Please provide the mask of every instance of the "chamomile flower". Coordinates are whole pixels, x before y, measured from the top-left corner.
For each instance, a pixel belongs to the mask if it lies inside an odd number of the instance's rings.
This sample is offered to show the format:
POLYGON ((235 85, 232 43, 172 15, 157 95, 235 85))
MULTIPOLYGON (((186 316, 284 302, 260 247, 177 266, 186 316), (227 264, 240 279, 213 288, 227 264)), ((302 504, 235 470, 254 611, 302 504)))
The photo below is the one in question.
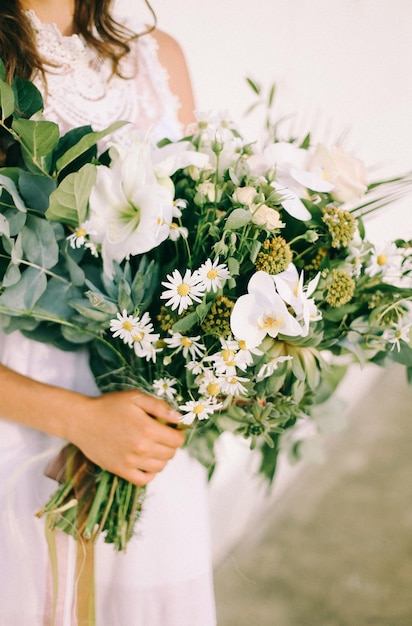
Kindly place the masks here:
POLYGON ((214 403, 218 402, 217 401, 217 397, 221 394, 222 389, 221 384, 221 378, 215 375, 212 370, 208 368, 204 370, 202 374, 196 378, 196 383, 199 387, 199 391, 202 395, 206 397, 214 403))
POLYGON ((272 358, 269 362, 264 364, 259 370, 257 376, 257 380, 260 381, 272 375, 275 370, 277 369, 279 364, 286 361, 291 360, 293 357, 289 355, 287 356, 281 356, 272 358))
POLYGON ((229 374, 222 378, 221 381, 222 392, 226 395, 238 396, 247 394, 247 388, 241 383, 249 381, 244 377, 240 377, 236 375, 229 374))
POLYGON ((179 406, 179 410, 183 413, 183 415, 180 421, 184 424, 190 425, 196 420, 204 420, 209 418, 209 416, 222 407, 222 403, 217 404, 206 398, 201 398, 196 401, 189 401, 184 404, 179 406))
POLYGON ((154 363, 156 359, 156 353, 160 350, 155 348, 155 345, 158 341, 160 336, 158 333, 154 333, 154 328, 149 315, 146 311, 141 318, 137 318, 137 323, 131 332, 131 336, 133 343, 133 348, 135 353, 138 357, 145 358, 147 361, 152 360, 154 363))
POLYGON ((389 243, 375 249, 368 265, 365 270, 365 273, 371 277, 375 276, 379 274, 385 276, 392 271, 399 271, 402 263, 402 256, 399 249, 395 243, 389 243))
POLYGON ((198 274, 187 269, 183 277, 181 275, 179 270, 175 269, 172 274, 167 275, 168 282, 163 280, 162 285, 168 288, 160 294, 160 299, 167 299, 166 306, 171 306, 172 310, 178 309, 179 315, 195 302, 201 302, 204 292, 204 286, 200 283, 198 274))
POLYGON ((383 336, 386 341, 392 345, 391 350, 397 349, 398 353, 401 348, 400 341, 409 342, 409 336, 412 328, 412 324, 407 322, 403 320, 398 321, 400 322, 395 323, 393 327, 384 331, 383 336))
POLYGON ((217 258, 212 262, 209 258, 205 261, 198 270, 198 275, 201 280, 205 290, 215 292, 223 286, 224 281, 230 278, 230 273, 226 264, 219 264, 219 259, 217 258))
POLYGON ((92 227, 91 223, 88 219, 78 227, 72 234, 67 237, 70 247, 74 249, 83 247, 83 246, 92 248, 88 243, 88 237, 91 235, 95 235, 96 231, 92 227))
POLYGON ((200 341, 199 343, 200 336, 192 337, 185 336, 180 333, 176 332, 170 331, 172 336, 164 339, 165 343, 171 348, 176 348, 176 352, 182 351, 184 358, 188 358, 189 355, 192 360, 195 360, 197 356, 203 357, 205 351, 205 347, 200 341))
POLYGON ((153 388, 157 396, 166 398, 169 400, 173 400, 173 399, 177 392, 178 391, 174 388, 177 383, 176 379, 166 378, 161 378, 153 380, 153 388))
POLYGON ((128 315, 127 310, 123 309, 122 313, 118 312, 117 314, 117 318, 110 320, 110 330, 112 333, 113 337, 118 337, 131 347, 134 341, 133 335, 139 332, 139 316, 128 315))

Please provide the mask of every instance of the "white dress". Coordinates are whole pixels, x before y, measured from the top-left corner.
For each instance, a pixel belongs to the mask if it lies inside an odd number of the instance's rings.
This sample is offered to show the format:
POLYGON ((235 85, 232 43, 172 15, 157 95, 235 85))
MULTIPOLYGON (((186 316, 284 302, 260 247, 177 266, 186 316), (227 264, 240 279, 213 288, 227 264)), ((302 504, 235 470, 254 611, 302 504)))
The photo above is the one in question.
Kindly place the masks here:
MULTIPOLYGON (((215 621, 209 529, 208 490, 204 469, 183 450, 149 486, 143 517, 125 555, 116 553, 111 546, 101 542, 96 545, 96 626, 213 626, 215 621)), ((177 137, 180 131, 177 119, 177 101, 169 91, 167 74, 158 61, 155 41, 149 34, 139 38, 122 70, 132 72, 137 61, 137 77, 131 80, 114 77, 108 82, 110 65, 100 61, 78 36, 62 37, 54 25, 41 24, 30 11, 40 50, 45 58, 62 66, 48 75, 48 92, 45 110, 46 118, 58 122, 63 129, 90 123, 97 131, 117 119, 131 120, 143 132, 152 127, 159 136, 177 137)), ((34 514, 56 488, 56 483, 42 474, 48 461, 60 448, 63 443, 43 433, 0 419, 0 626, 44 626, 50 624, 51 581, 49 560, 43 519, 36 518, 34 514)), ((51 346, 29 340, 17 332, 0 336, 0 359, 3 364, 32 378, 92 395, 97 393, 86 352, 63 352, 51 346)), ((73 608, 73 565, 75 558, 75 546, 71 538, 63 535, 58 559, 65 572, 60 584, 65 586, 56 626, 73 626, 77 624, 73 608)))

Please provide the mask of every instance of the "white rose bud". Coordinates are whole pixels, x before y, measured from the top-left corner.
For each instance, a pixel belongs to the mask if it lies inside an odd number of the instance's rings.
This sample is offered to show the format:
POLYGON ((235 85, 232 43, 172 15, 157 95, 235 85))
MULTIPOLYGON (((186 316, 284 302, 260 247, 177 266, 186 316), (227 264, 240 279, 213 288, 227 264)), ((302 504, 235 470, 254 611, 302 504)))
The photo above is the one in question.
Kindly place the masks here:
POLYGON ((334 189, 330 192, 332 197, 337 201, 343 203, 352 201, 363 197, 367 189, 367 177, 366 170, 362 161, 351 155, 345 152, 338 146, 327 147, 319 144, 309 161, 308 170, 312 171, 321 169, 323 178, 334 185, 334 189))
POLYGON ((282 228, 286 225, 280 220, 280 215, 278 211, 266 205, 261 205, 253 212, 252 216, 252 220, 256 225, 261 226, 269 230, 273 230, 282 228))
POLYGON ((220 201, 222 196, 222 190, 216 187, 213 183, 207 181, 197 185, 198 192, 208 199, 211 203, 220 201))
POLYGON ((232 197, 234 201, 249 207, 252 205, 257 195, 257 192, 255 188, 250 186, 246 186, 244 187, 239 187, 233 192, 232 197))

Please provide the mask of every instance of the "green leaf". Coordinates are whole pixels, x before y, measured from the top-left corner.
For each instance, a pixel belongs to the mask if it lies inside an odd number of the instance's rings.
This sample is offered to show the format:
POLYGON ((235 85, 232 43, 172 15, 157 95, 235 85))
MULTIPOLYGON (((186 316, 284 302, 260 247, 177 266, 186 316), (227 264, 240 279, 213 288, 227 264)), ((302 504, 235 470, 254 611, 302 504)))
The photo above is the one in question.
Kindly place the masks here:
POLYGON ((29 267, 23 273, 20 281, 16 284, 6 289, 0 296, 0 312, 13 316, 18 316, 31 313, 35 304, 46 290, 47 284, 47 279, 44 273, 33 268, 29 267))
POLYGON ((0 174, 0 190, 3 188, 8 192, 13 200, 15 206, 19 211, 26 212, 27 210, 25 205, 22 199, 19 194, 15 184, 12 179, 7 176, 0 174))
POLYGON ((100 311, 96 309, 91 306, 88 300, 82 299, 74 299, 70 301, 70 306, 78 312, 82 316, 88 320, 91 320, 97 322, 106 322, 111 319, 112 315, 105 312, 100 311))
POLYGON ((36 264, 45 269, 50 269, 56 265, 58 261, 59 250, 55 237, 55 233, 52 225, 44 219, 33 216, 28 216, 27 222, 22 231, 22 242, 23 250, 28 261, 36 264))
POLYGON ((65 339, 69 342, 73 344, 84 344, 91 341, 93 338, 88 332, 84 332, 80 329, 64 326, 62 328, 62 334, 65 339))
POLYGON ((69 174, 51 194, 49 207, 46 212, 47 219, 58 221, 76 228, 84 222, 86 218, 90 193, 96 179, 97 169, 95 165, 90 164, 86 164, 77 172, 69 174))
POLYGON ((19 177, 19 190, 27 206, 38 211, 45 212, 49 205, 49 199, 50 195, 56 188, 56 183, 53 179, 40 174, 22 171, 19 177))
POLYGON ((85 273, 84 271, 73 258, 68 250, 63 250, 63 255, 65 259, 68 271, 70 275, 70 279, 73 285, 80 286, 84 285, 85 281, 85 273))
POLYGON ((261 89, 260 85, 248 77, 246 77, 246 80, 248 84, 257 95, 260 95, 261 91, 261 89))
POLYGON ((56 123, 47 121, 38 121, 22 119, 17 119, 13 121, 12 127, 19 137, 21 145, 27 149, 32 154, 35 159, 47 155, 52 152, 58 143, 59 137, 59 128, 56 123))
POLYGON ((4 64, 4 63, 1 58, 0 61, 0 80, 5 82, 6 80, 6 72, 4 64))
POLYGON ((33 82, 17 76, 13 81, 12 87, 14 92, 16 103, 16 108, 20 116, 27 118, 31 117, 36 113, 43 109, 43 99, 40 92, 33 82))
POLYGON ((43 317, 45 316, 54 318, 58 324, 60 319, 64 322, 69 319, 73 314, 73 309, 68 303, 78 295, 78 291, 69 283, 65 283, 55 278, 51 278, 48 282, 47 288, 34 307, 34 314, 43 317))
POLYGON ((19 267, 11 261, 4 275, 3 279, 1 283, 2 288, 6 288, 10 286, 14 285, 19 281, 21 277, 21 273, 19 267))
POLYGON ((198 323, 199 319, 196 312, 192 312, 185 316, 181 319, 174 323, 172 328, 174 332, 178 332, 183 334, 190 330, 194 325, 198 323))
POLYGON ((101 139, 114 132, 129 122, 118 121, 101 131, 89 133, 83 136, 78 143, 73 146, 62 155, 57 161, 56 166, 58 171, 62 170, 85 152, 98 143, 101 139))
POLYGON ((238 276, 240 271, 240 265, 238 261, 233 257, 231 257, 227 259, 227 263, 229 271, 231 276, 238 276))
POLYGON ((4 215, 0 213, 0 235, 5 235, 8 239, 10 236, 10 229, 8 221, 4 215))
POLYGON ((252 217, 250 211, 245 209, 238 208, 233 210, 231 214, 227 218, 225 226, 225 230, 235 230, 241 228, 250 222, 252 217))
POLYGON ((0 120, 3 125, 8 117, 13 114, 14 110, 14 94, 12 89, 10 85, 3 81, 0 81, 0 104, 1 116, 0 120))

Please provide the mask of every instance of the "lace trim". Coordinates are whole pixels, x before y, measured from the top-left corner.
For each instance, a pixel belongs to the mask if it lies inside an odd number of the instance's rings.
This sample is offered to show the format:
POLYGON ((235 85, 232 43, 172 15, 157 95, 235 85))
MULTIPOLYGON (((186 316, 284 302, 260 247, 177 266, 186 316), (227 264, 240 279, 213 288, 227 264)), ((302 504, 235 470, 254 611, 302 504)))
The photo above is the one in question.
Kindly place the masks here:
MULTIPOLYGON (((115 120, 122 119, 134 122, 137 128, 144 131, 150 128, 159 127, 159 135, 167 134, 174 138, 182 135, 177 115, 180 100, 170 92, 168 71, 160 64, 157 56, 158 44, 151 35, 146 34, 131 42, 131 53, 121 61, 121 71, 123 75, 136 77, 126 80, 113 74, 110 59, 101 59, 95 51, 87 46, 82 37, 76 34, 67 36, 61 34, 56 25, 41 22, 33 10, 25 11, 33 26, 39 51, 46 63, 47 79, 47 90, 40 75, 34 78, 34 82, 42 92, 46 93, 44 114, 46 118, 56 122, 66 130, 71 127, 91 123, 96 130, 106 127, 115 120)), ((142 32, 144 28, 128 19, 117 19, 134 32, 142 32)))

